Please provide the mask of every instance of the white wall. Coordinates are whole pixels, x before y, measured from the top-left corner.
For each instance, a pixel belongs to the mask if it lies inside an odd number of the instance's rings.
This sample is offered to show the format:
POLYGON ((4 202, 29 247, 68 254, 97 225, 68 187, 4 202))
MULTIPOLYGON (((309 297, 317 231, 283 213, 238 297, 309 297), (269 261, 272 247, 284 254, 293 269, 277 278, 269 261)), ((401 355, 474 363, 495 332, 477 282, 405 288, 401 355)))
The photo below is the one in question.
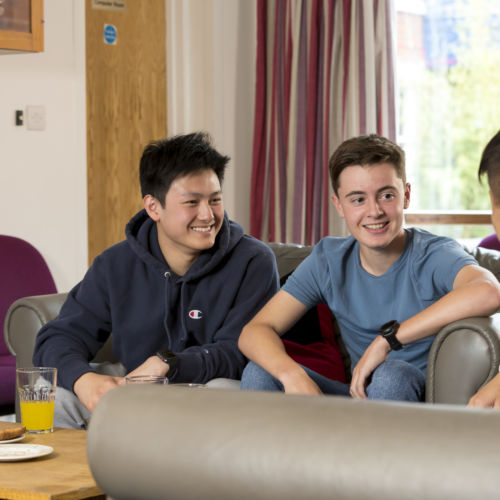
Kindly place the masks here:
MULTIPOLYGON (((67 291, 82 278, 87 266, 86 120, 85 97, 85 14, 83 0, 45 0, 45 52, 37 54, 0 54, 0 233, 21 237, 33 244, 44 256, 53 274, 59 291, 67 291), (27 105, 44 105, 46 110, 47 126, 45 131, 32 131, 14 125, 15 109, 25 109, 27 105)), ((249 230, 249 194, 253 121, 255 48, 253 42, 255 26, 255 0, 166 0, 167 9, 168 93, 168 134, 204 129, 211 133, 219 150, 231 157, 224 187, 225 206, 231 217, 249 230)))
POLYGON ((0 233, 20 237, 30 242, 42 253, 52 271, 58 291, 66 291, 80 280, 87 267, 86 143, 85 120, 85 83, 84 2, 80 0, 45 0, 45 52, 35 54, 0 54, 0 233), (25 109, 27 105, 44 105, 46 112, 46 131, 31 131, 14 125, 15 109, 25 109))

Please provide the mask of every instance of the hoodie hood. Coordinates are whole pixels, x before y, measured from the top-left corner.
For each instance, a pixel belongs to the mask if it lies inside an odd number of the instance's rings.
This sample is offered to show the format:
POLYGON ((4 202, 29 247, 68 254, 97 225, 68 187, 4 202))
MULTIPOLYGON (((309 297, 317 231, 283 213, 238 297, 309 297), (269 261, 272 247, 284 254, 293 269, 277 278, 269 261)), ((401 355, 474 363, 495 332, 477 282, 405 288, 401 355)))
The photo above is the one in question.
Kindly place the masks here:
MULTIPOLYGON (((132 250, 140 259, 163 275, 167 272, 172 272, 169 267, 163 255, 159 245, 157 224, 149 216, 144 208, 128 221, 125 231, 127 242, 132 250)), ((244 234, 242 227, 229 219, 225 211, 222 225, 216 238, 214 246, 207 250, 203 250, 184 276, 180 277, 181 282, 195 280, 209 273, 222 262, 225 257, 230 253, 242 238, 244 234)))

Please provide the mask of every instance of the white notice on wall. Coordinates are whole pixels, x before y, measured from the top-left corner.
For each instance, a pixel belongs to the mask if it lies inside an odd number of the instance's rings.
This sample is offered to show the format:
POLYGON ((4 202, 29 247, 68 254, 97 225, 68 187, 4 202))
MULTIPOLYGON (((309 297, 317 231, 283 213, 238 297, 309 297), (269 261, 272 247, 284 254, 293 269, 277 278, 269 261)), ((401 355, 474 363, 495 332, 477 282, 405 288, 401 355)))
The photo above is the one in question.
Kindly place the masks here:
POLYGON ((91 6, 94 9, 110 10, 117 11, 126 11, 126 0, 92 0, 91 6))

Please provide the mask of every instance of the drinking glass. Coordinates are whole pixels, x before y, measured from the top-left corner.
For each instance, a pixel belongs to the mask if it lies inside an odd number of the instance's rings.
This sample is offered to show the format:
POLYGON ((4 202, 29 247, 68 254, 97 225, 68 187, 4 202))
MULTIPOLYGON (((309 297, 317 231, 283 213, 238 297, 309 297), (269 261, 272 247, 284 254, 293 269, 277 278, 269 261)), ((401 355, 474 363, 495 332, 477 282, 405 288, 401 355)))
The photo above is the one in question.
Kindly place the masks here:
POLYGON ((168 378, 159 376, 147 375, 139 375, 135 376, 131 376, 125 377, 126 384, 168 384, 168 378))
POLYGON ((27 432, 32 433, 47 433, 53 431, 55 393, 56 387, 57 369, 50 367, 32 367, 28 368, 16 368, 16 381, 19 398, 22 424, 26 427, 27 432))
POLYGON ((172 383, 171 385, 178 387, 198 388, 206 388, 207 386, 206 384, 198 383, 172 383))

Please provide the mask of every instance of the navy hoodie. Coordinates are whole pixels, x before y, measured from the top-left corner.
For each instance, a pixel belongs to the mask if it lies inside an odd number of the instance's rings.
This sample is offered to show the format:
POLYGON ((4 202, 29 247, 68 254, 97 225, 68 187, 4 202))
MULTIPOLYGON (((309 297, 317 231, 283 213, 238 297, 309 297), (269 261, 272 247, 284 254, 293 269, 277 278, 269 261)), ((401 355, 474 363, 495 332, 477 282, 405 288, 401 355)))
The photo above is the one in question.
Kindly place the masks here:
POLYGON ((202 252, 184 276, 179 276, 170 270, 160 250, 156 225, 142 209, 126 226, 126 240, 111 247, 97 257, 81 282, 70 291, 58 317, 44 326, 37 335, 33 360, 35 366, 53 366, 58 368, 58 385, 73 391, 73 384, 81 375, 92 370, 89 364, 112 332, 113 355, 130 372, 159 350, 169 349, 176 353, 178 360, 177 368, 168 378, 173 382, 203 382, 219 377, 239 379, 246 360, 238 350, 237 341, 242 328, 278 289, 278 277, 274 255, 267 245, 243 233, 241 226, 229 220, 226 215, 213 247, 202 252))

